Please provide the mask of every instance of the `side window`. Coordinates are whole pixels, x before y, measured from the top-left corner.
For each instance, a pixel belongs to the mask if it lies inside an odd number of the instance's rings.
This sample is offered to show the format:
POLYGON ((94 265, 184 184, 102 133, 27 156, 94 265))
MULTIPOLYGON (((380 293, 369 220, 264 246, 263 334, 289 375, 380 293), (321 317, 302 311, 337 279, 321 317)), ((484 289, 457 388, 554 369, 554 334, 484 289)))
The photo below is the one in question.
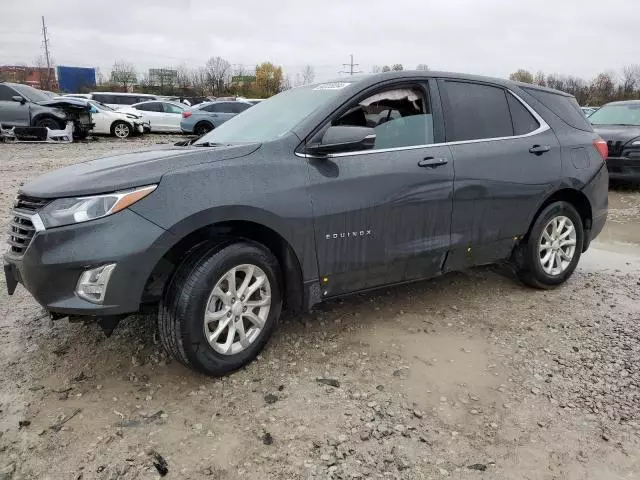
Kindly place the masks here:
POLYGON ((231 104, 230 103, 230 107, 229 111, 232 113, 240 113, 252 106, 252 105, 241 102, 236 102, 231 104))
POLYGON ((162 104, 164 108, 164 112, 169 113, 176 114, 180 114, 182 113, 184 109, 168 103, 163 103, 165 104, 162 104))
POLYGON ((116 103, 115 99, 113 95, 103 94, 94 94, 92 98, 98 102, 108 104, 112 104, 116 103))
POLYGON ((131 96, 125 95, 120 95, 116 97, 116 103, 120 105, 132 105, 136 103, 140 103, 138 97, 131 96))
POLYGON ((373 128, 376 136, 374 149, 394 148, 430 144, 434 142, 433 119, 429 103, 422 89, 418 87, 407 87, 382 91, 362 100, 352 107, 344 114, 332 122, 333 125, 349 125, 373 128))
POLYGON ((221 105, 222 107, 222 104, 216 103, 208 105, 202 108, 206 111, 209 112, 222 112, 221 105))
POLYGON ((513 130, 515 135, 524 135, 534 131, 540 127, 539 123, 522 103, 515 97, 508 92, 507 97, 508 103, 513 125, 513 130))
POLYGON ((593 130, 591 125, 582 112, 575 98, 571 96, 532 88, 524 88, 524 90, 548 108, 563 121, 573 127, 582 130, 591 132, 593 130))
POLYGON ((12 97, 18 94, 15 92, 10 88, 5 85, 0 85, 0 101, 12 101, 12 97))
POLYGON ((136 107, 136 109, 144 111, 155 112, 163 112, 162 104, 158 102, 151 102, 149 103, 145 103, 136 107))
POLYGON ((492 86, 458 81, 443 81, 443 101, 445 109, 445 119, 446 141, 458 141, 495 138, 513 136, 513 129, 507 99, 504 89, 492 86))

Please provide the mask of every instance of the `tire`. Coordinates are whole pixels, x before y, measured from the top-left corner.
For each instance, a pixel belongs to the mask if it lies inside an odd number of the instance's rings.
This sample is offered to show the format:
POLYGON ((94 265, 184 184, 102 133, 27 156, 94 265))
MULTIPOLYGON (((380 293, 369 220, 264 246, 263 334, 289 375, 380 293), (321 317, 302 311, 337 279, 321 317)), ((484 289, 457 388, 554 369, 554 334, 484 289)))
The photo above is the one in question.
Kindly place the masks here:
MULTIPOLYGON (((260 244, 244 240, 215 245, 205 245, 190 252, 178 267, 165 289, 158 313, 158 324, 161 340, 165 349, 178 361, 193 370, 212 376, 222 376, 237 370, 252 361, 263 348, 276 327, 282 309, 282 295, 280 267, 272 253, 260 244), (227 304, 215 296, 214 290, 231 292, 227 280, 229 271, 237 267, 239 272, 248 266, 254 266, 258 276, 265 278, 261 287, 242 302, 227 298, 227 304), (245 302, 255 318, 261 317, 264 321, 260 330, 240 312, 245 302), (249 306, 266 298, 267 282, 270 293, 270 306, 265 314, 262 307, 249 306), (214 311, 220 319, 205 323, 205 313, 214 311), (215 336, 212 331, 222 331, 212 344, 205 335, 205 331, 215 336), (250 341, 243 346, 240 340, 240 327, 250 341), (224 321, 229 325, 226 329, 220 327, 224 321), (225 343, 231 345, 224 354, 225 343)), ((240 273, 234 275, 239 294, 243 286, 243 278, 240 273)), ((245 292, 255 284, 250 283, 245 292)))
POLYGON ((194 134, 200 136, 201 136, 209 132, 214 129, 213 125, 208 122, 202 121, 195 125, 194 130, 194 134))
POLYGON ((133 133, 133 129, 129 123, 122 121, 117 121, 112 124, 111 129, 111 134, 119 138, 126 138, 130 137, 133 133))
POLYGON ((61 123, 61 122, 53 118, 49 117, 45 117, 37 120, 34 126, 39 127, 45 127, 51 130, 63 130, 64 128, 61 123))
POLYGON ((574 207, 569 203, 562 201, 557 201, 545 207, 535 220, 525 241, 517 248, 515 261, 517 275, 524 284, 540 289, 550 289, 562 284, 573 274, 581 255, 584 243, 584 229, 582 219, 574 207), (569 223, 573 226, 575 235, 570 233, 569 223), (553 221, 556 225, 557 236, 554 232, 553 221), (576 242, 571 251, 571 242, 576 242), (566 258, 570 252, 570 259, 566 258), (555 253, 559 254, 558 258, 555 253))

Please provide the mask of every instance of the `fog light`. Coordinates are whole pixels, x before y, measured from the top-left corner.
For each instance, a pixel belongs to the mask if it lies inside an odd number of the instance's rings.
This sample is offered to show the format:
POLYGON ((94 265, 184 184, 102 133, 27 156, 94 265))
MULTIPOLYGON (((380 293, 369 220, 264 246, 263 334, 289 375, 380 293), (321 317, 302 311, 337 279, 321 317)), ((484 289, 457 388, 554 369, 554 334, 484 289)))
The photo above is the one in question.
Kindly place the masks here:
POLYGON ((81 298, 93 303, 97 303, 99 304, 103 302, 107 286, 110 276, 116 265, 115 263, 105 265, 83 272, 79 279, 76 289, 76 294, 81 298))

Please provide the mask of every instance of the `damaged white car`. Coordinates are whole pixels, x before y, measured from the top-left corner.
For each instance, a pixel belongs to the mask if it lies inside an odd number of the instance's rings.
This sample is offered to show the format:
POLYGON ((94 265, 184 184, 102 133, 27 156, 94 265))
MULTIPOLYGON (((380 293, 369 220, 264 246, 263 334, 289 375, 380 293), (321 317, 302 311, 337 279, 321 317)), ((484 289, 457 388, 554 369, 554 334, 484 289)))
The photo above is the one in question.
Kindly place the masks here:
MULTIPOLYGON (((150 123, 144 120, 141 115, 133 113, 117 111, 106 105, 93 100, 86 100, 87 104, 90 108, 91 117, 94 125, 91 133, 98 134, 111 135, 120 138, 127 138, 137 134, 141 134, 150 129, 150 123)), ((82 99, 78 98, 76 100, 82 101, 82 99)))

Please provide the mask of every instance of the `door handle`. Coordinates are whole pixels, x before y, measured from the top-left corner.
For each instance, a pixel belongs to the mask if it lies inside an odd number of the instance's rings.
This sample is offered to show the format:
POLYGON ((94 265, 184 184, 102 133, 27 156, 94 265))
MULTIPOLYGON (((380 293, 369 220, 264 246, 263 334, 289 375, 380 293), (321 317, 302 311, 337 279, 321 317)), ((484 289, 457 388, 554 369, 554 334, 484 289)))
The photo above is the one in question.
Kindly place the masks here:
POLYGON ((550 151, 552 149, 548 146, 540 145, 533 145, 529 150, 529 152, 538 156, 550 151))
POLYGON ((442 158, 426 157, 418 162, 418 167, 434 168, 445 165, 448 163, 448 159, 442 158))

